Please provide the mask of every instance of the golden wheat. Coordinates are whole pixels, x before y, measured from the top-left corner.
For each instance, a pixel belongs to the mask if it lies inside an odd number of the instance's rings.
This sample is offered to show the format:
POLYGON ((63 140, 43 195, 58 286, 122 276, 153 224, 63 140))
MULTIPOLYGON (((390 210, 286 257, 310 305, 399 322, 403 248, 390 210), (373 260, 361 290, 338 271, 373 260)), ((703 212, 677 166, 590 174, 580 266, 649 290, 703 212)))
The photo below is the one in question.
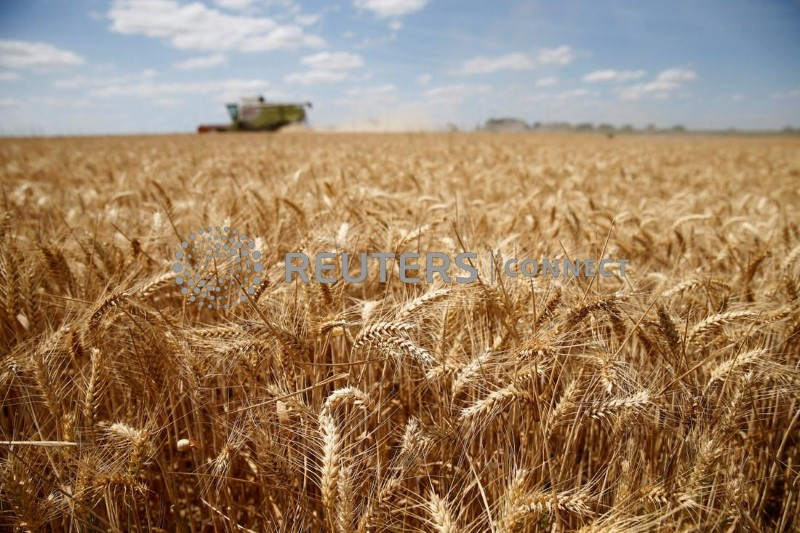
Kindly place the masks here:
MULTIPOLYGON (((0 141, 0 179, 3 195, 0 235, 0 528, 11 530, 312 531, 796 531, 800 526, 800 217, 800 143, 791 138, 675 138, 488 134, 298 134, 6 140, 0 141), (188 234, 209 224, 231 226, 253 238, 263 256, 263 278, 240 306, 226 312, 201 308, 184 299, 171 265, 188 234), (361 251, 479 253, 475 283, 402 284, 392 262, 383 283, 377 270, 347 265, 359 283, 284 282, 283 257, 288 252, 357 254, 361 251), (609 278, 507 276, 498 257, 629 259, 625 277, 618 267, 609 278)), ((423 264, 413 276, 427 278, 423 264)))

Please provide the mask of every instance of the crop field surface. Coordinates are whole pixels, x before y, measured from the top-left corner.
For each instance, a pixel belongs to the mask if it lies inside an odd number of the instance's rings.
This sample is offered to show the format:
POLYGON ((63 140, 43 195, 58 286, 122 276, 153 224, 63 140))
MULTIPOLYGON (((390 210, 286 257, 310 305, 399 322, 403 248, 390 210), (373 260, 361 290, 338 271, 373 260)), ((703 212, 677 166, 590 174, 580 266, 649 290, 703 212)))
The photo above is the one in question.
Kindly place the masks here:
MULTIPOLYGON (((800 138, 773 136, 628 136, 462 133, 366 134, 294 133, 0 140, 0 528, 27 531, 433 531, 437 532, 586 531, 796 531, 800 526, 800 138), (188 243, 235 229, 251 247, 249 288, 229 284, 238 306, 194 297, 187 273, 201 261, 188 243), (446 280, 422 259, 409 273, 422 281, 403 283, 398 261, 389 260, 384 281, 376 261, 363 273, 360 253, 476 254, 469 261, 478 274, 473 281, 446 280), (604 276, 526 276, 509 258, 627 260, 604 276), (308 283, 296 274, 286 282, 286 253, 308 255, 308 283), (351 274, 364 274, 358 283, 344 280, 342 265, 322 254, 349 254, 351 274), (320 283, 313 274, 322 265, 333 283, 320 283)), ((230 267, 213 254, 210 270, 230 267)))

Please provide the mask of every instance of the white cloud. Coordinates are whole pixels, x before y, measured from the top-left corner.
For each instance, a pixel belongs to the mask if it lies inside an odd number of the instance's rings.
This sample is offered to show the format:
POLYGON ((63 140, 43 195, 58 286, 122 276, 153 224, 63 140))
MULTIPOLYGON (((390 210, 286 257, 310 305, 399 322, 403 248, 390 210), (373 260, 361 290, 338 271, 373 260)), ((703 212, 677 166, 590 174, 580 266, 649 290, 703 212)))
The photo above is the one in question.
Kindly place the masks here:
POLYGON ((448 104, 453 104, 462 102, 473 96, 487 93, 491 91, 491 86, 475 84, 457 84, 453 85, 438 86, 427 90, 424 94, 430 101, 448 104))
POLYGON ((284 76, 283 81, 288 84, 308 85, 312 85, 324 83, 334 83, 344 81, 348 76, 347 71, 325 70, 310 70, 310 71, 299 73, 292 73, 284 76))
POLYGON ((224 8, 235 10, 244 10, 252 6, 253 0, 214 0, 214 3, 224 8))
POLYGON ((174 64, 174 68, 181 70, 194 70, 211 68, 225 63, 227 59, 224 54, 210 54, 212 55, 194 57, 174 64))
POLYGON ((82 87, 88 85, 90 81, 89 79, 83 76, 78 76, 70 78, 64 79, 54 81, 51 86, 62 89, 70 89, 82 87))
MULTIPOLYGON (((530 106, 536 106, 537 112, 551 110, 562 110, 582 105, 586 103, 591 99, 598 97, 600 93, 596 91, 591 91, 585 88, 575 88, 573 89, 566 89, 556 92, 543 92, 527 91, 521 94, 517 94, 513 100, 516 106, 525 109, 530 106)), ((553 116, 547 121, 554 120, 567 120, 567 118, 562 116, 553 116)), ((572 117, 571 120, 577 120, 572 117)))
POLYGON ((362 67, 365 63, 360 55, 347 52, 328 52, 327 51, 303 57, 300 63, 314 70, 348 70, 362 67))
POLYGON ((642 70, 626 71, 621 71, 610 69, 599 70, 588 73, 583 77, 583 81, 590 83, 603 82, 613 82, 617 83, 631 81, 639 79, 645 75, 646 71, 642 70))
POLYGON ((52 83, 53 87, 61 89, 73 89, 85 87, 100 87, 113 85, 134 84, 144 81, 154 79, 157 75, 157 71, 153 69, 145 69, 144 71, 122 74, 117 76, 100 78, 88 78, 84 76, 77 76, 70 78, 57 80, 52 83))
POLYGON ((61 98, 43 97, 30 97, 30 102, 37 105, 43 105, 53 107, 73 109, 84 109, 90 107, 90 103, 87 99, 83 98, 77 100, 61 98))
POLYGON ((363 39, 353 47, 357 49, 361 50, 375 47, 385 45, 394 41, 397 37, 397 32, 392 31, 387 34, 381 35, 375 38, 369 37, 363 39))
POLYGON ((310 26, 316 23, 320 20, 321 16, 318 14, 308 14, 304 15, 299 15, 295 17, 295 22, 302 26, 310 26))
POLYGON ((3 71, 5 72, 0 72, 0 82, 12 81, 20 79, 20 74, 16 72, 10 71, 3 71))
POLYGON ((535 84, 536 87, 552 87, 558 85, 558 78, 554 76, 544 77, 537 80, 535 84))
POLYGON ((18 100, 11 98, 0 98, 0 109, 13 109, 17 108, 22 107, 22 103, 18 100))
POLYGON ((427 0, 355 0, 354 4, 356 8, 366 10, 372 12, 379 18, 400 17, 420 10, 427 4, 427 0))
POLYGON ((770 96, 774 99, 793 99, 800 98, 800 87, 787 91, 783 92, 775 92, 770 96))
POLYGON ((537 57, 539 64, 550 64, 564 66, 570 64, 577 56, 574 50, 568 45, 562 45, 555 48, 545 48, 540 50, 537 57))
POLYGON ((70 51, 57 48, 47 43, 12 40, 0 40, 0 66, 8 68, 39 70, 43 70, 76 66, 86 63, 82 57, 70 51))
POLYGON ((175 107, 181 104, 181 100, 177 98, 166 97, 168 98, 157 98, 152 100, 152 104, 157 107, 167 108, 171 107, 175 107))
POLYGON ((466 61, 457 69, 450 73, 454 74, 467 75, 486 74, 501 71, 521 71, 532 70, 541 65, 549 65, 564 66, 572 62, 577 56, 576 52, 569 46, 563 45, 556 48, 541 48, 535 56, 516 52, 497 57, 476 56, 466 61))
POLYGON ((385 85, 366 87, 355 87, 347 90, 346 94, 353 96, 383 94, 392 93, 396 91, 395 85, 391 84, 383 84, 385 85))
POLYGON ((238 50, 244 52, 255 52, 306 47, 318 47, 324 45, 324 40, 318 36, 305 33, 301 27, 296 25, 280 25, 271 18, 227 14, 198 2, 180 4, 173 0, 116 0, 107 15, 112 22, 111 30, 117 33, 167 39, 177 49, 212 51, 238 50))
POLYGON ((273 30, 267 35, 257 37, 253 37, 243 41, 239 49, 244 52, 257 52, 284 49, 311 48, 323 47, 325 43, 323 39, 315 35, 305 34, 301 27, 290 25, 285 26, 280 26, 273 30))
POLYGON ((159 83, 152 81, 144 81, 132 84, 126 83, 113 84, 93 89, 89 94, 99 97, 117 97, 124 96, 161 99, 179 95, 208 94, 215 94, 219 96, 249 93, 260 93, 270 88, 270 81, 257 79, 224 79, 212 81, 159 83))
POLYGON ((399 31, 403 26, 403 25, 402 21, 398 20, 394 20, 390 22, 389 27, 392 31, 399 31))
POLYGON ((655 81, 666 84, 679 84, 697 79, 696 73, 692 70, 680 68, 673 68, 662 71, 657 77, 655 81))
POLYGON ((379 97, 384 98, 395 94, 397 88, 392 84, 385 84, 380 86, 358 87, 353 87, 345 91, 345 95, 349 97, 364 98, 374 98, 379 97))
POLYGON ((293 73, 284 76, 283 81, 288 84, 311 85, 323 83, 334 83, 343 81, 349 77, 349 71, 363 67, 365 63, 360 55, 347 52, 329 52, 325 51, 301 58, 301 64, 311 69, 305 72, 293 73))
POLYGON ((417 83, 421 85, 428 85, 432 79, 432 75, 429 73, 423 73, 425 74, 418 75, 416 79, 417 83))
POLYGON ((585 89, 574 89, 572 90, 565 91, 556 95, 556 99, 562 99, 581 98, 589 95, 589 91, 585 89))
POLYGON ((336 103, 342 105, 356 105, 360 107, 378 107, 389 104, 396 101, 396 87, 392 84, 385 84, 378 86, 371 86, 353 87, 345 91, 343 97, 337 99, 336 103))
POLYGON ((486 74, 506 70, 517 71, 534 69, 535 65, 531 59, 522 53, 511 53, 506 55, 494 58, 489 58, 482 56, 477 56, 464 62, 454 73, 465 75, 486 74))
POLYGON ((289 9, 293 4, 293 0, 213 0, 213 3, 227 9, 237 11, 245 11, 253 7, 256 7, 256 4, 266 4, 271 6, 278 5, 289 9))
POLYGON ((662 71, 653 81, 644 83, 638 83, 620 90, 620 98, 624 100, 636 100, 649 97, 662 99, 668 97, 682 89, 686 83, 693 81, 697 78, 696 73, 690 69, 680 68, 673 68, 662 71))

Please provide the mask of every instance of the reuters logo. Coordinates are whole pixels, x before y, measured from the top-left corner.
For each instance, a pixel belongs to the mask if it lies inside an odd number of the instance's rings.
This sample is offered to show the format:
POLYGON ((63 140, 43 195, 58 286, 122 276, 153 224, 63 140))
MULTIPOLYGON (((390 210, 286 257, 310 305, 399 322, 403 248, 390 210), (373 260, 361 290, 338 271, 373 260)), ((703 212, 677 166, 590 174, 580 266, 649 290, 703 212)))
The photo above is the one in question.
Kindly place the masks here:
POLYGON ((264 268, 261 251, 255 249, 256 245, 247 235, 229 227, 209 226, 189 234, 188 240, 181 243, 181 249, 176 252, 175 256, 177 260, 173 265, 173 271, 176 275, 175 281, 179 285, 186 301, 204 308, 220 310, 228 310, 248 300, 248 295, 252 296, 262 281, 264 268))

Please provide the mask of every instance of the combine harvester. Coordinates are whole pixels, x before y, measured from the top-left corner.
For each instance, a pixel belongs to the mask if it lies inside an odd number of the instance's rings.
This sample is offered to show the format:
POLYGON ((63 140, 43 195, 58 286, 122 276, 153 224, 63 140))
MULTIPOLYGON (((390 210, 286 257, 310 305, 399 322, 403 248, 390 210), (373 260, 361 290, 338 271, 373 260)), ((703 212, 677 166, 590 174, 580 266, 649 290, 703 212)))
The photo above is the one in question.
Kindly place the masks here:
POLYGON ((300 103, 270 103, 265 101, 262 95, 258 97, 242 98, 238 104, 234 103, 225 104, 231 119, 231 124, 225 125, 201 124, 198 128, 198 133, 238 131, 275 131, 288 125, 306 122, 306 108, 312 107, 310 102, 300 103))

